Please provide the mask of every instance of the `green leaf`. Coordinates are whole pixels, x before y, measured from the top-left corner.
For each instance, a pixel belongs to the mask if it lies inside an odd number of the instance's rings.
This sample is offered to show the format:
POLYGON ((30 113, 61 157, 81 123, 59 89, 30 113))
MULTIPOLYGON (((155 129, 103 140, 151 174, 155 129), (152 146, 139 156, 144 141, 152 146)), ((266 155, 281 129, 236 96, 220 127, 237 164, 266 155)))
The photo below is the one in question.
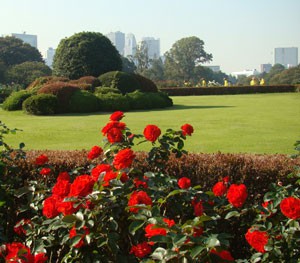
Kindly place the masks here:
POLYGON ((77 218, 76 216, 72 215, 67 215, 63 217, 62 221, 66 223, 72 223, 76 222, 77 218))
POLYGON ((186 241, 187 237, 185 235, 181 235, 177 234, 174 239, 173 241, 175 245, 181 245, 186 241))
POLYGON ((18 198, 19 198, 26 194, 30 192, 30 188, 28 187, 23 187, 21 188, 16 190, 15 196, 18 198))
POLYGON ((130 224, 129 228, 129 232, 133 235, 135 235, 135 232, 142 227, 145 223, 145 221, 134 221, 130 224))
POLYGON ((219 246, 220 246, 220 242, 218 238, 217 239, 217 235, 211 235, 207 240, 207 247, 212 248, 219 246))
POLYGON ((167 253, 165 249, 163 248, 159 247, 152 253, 151 257, 154 259, 160 260, 161 262, 164 258, 164 257, 167 253))
POLYGON ((232 217, 239 217, 240 215, 241 214, 237 211, 232 211, 228 213, 227 214, 225 217, 225 219, 228 219, 232 217))
POLYGON ((191 250, 190 256, 193 258, 191 259, 195 259, 205 248, 204 246, 198 246, 194 248, 191 250))

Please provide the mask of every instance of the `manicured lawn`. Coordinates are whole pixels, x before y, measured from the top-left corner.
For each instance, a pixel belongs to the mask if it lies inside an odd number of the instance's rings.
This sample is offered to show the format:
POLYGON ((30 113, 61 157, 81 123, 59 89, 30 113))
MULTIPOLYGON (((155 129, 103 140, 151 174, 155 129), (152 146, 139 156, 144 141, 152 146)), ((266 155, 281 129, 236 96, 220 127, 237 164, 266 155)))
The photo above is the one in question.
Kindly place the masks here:
MULTIPOLYGON (((187 140, 185 148, 191 152, 204 152, 208 153, 220 151, 224 153, 230 152, 235 153, 243 152, 254 153, 284 153, 288 154, 295 153, 293 145, 296 140, 300 140, 300 93, 279 93, 275 94, 236 95, 220 96, 198 96, 172 97, 175 107, 159 110, 128 112, 123 120, 134 133, 141 134, 146 124, 156 124, 164 131, 168 128, 179 129, 182 124, 188 123, 194 126, 195 131, 192 137, 187 140)), ((27 149, 51 149, 64 150, 87 149, 96 144, 102 146, 101 128, 107 123, 110 113, 101 113, 49 116, 34 116, 26 115, 22 111, 12 112, 7 112, 0 109, 0 120, 9 127, 22 129, 23 131, 7 137, 6 141, 15 146, 20 142, 24 142, 27 149)), ((144 150, 148 148, 141 147, 135 149, 144 150)))

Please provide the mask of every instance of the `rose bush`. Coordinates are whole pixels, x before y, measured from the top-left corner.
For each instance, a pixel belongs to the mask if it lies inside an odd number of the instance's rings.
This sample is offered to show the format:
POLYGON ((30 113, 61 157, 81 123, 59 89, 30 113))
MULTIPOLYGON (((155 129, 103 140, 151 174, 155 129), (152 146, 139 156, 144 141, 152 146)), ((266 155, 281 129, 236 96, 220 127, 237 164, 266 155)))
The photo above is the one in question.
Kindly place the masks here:
POLYGON ((48 157, 44 155, 38 156, 35 161, 37 180, 31 181, 15 193, 16 198, 26 199, 29 204, 18 211, 18 220, 15 226, 15 232, 19 235, 14 242, 2 242, 0 254, 3 262, 140 262, 146 263, 163 262, 296 262, 300 256, 299 197, 299 189, 296 184, 284 186, 275 183, 270 186, 270 191, 265 194, 261 205, 251 206, 247 204, 247 186, 240 182, 231 182, 230 177, 221 178, 210 191, 204 192, 199 185, 193 185, 192 180, 187 175, 178 179, 162 172, 163 168, 171 153, 178 157, 187 153, 184 149, 184 140, 193 133, 194 129, 190 124, 183 125, 180 130, 168 129, 164 134, 156 125, 147 125, 143 135, 133 134, 122 120, 124 113, 119 111, 112 114, 109 121, 101 131, 105 137, 104 147, 93 146, 86 157, 93 161, 90 167, 61 172, 57 175, 56 182, 52 182, 47 176, 53 171, 48 164, 48 157), (228 227, 231 221, 238 223, 245 229, 244 236, 238 237, 246 241, 252 254, 249 258, 235 258, 231 244, 234 234, 228 227), (133 149, 136 139, 141 143, 151 142, 152 146, 146 159, 153 169, 145 173, 131 167, 136 160, 133 149), (244 218, 252 218, 245 222, 244 218))

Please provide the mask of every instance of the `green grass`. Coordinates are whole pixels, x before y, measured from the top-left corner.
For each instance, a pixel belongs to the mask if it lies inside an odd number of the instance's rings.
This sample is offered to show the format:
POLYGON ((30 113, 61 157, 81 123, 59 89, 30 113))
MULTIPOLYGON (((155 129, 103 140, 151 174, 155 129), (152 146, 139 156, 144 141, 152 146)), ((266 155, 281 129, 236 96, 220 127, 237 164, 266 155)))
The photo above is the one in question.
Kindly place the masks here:
MULTIPOLYGON (((239 153, 243 152, 254 153, 281 153, 288 154, 295 153, 293 145, 296 140, 300 140, 300 93, 278 93, 276 94, 236 95, 220 96, 198 96, 172 97, 175 106, 171 108, 160 110, 128 112, 123 120, 134 134, 142 134, 144 127, 148 124, 156 124, 164 131, 168 128, 179 129, 182 124, 188 123, 194 126, 195 132, 186 142, 186 150, 193 152, 203 152, 210 153, 220 151, 224 153, 239 153)), ((102 146, 101 128, 107 123, 110 113, 102 113, 50 116, 34 116, 26 115, 22 111, 12 112, 7 112, 0 109, 0 120, 9 127, 23 129, 16 136, 10 135, 5 138, 8 143, 15 147, 21 142, 25 143, 27 149, 51 149, 64 150, 87 149, 96 144, 102 146)), ((138 150, 148 149, 139 146, 138 150)))

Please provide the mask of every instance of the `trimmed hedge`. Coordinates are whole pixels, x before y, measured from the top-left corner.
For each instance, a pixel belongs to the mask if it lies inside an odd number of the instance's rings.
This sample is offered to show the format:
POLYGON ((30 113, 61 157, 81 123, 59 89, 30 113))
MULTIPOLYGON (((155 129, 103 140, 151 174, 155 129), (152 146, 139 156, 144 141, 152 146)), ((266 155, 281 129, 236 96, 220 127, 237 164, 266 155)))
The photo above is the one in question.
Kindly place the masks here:
POLYGON ((121 94, 120 90, 116 89, 117 88, 104 87, 100 86, 102 87, 96 87, 95 90, 94 94, 98 96, 98 95, 112 93, 121 94))
POLYGON ((87 91, 86 91, 81 90, 77 91, 71 96, 69 104, 69 108, 68 111, 74 113, 82 113, 95 112, 99 110, 99 101, 97 97, 93 94, 87 91))
POLYGON ((277 85, 275 86, 245 86, 213 87, 180 87, 164 88, 160 88, 161 91, 166 92, 170 96, 180 96, 201 95, 228 95, 243 94, 264 93, 268 93, 291 92, 295 92, 299 91, 296 85, 277 85))
POLYGON ((22 108, 22 103, 28 98, 32 95, 32 93, 25 90, 20 90, 22 91, 19 91, 11 93, 11 95, 7 97, 5 101, 3 103, 2 107, 4 110, 11 111, 21 110, 22 108))
POLYGON ((108 93, 106 94, 97 94, 97 95, 99 102, 99 109, 102 111, 118 111, 116 110, 124 111, 128 111, 131 109, 129 101, 127 97, 121 94, 115 93, 108 93))
POLYGON ((158 92, 158 89, 155 83, 151 80, 145 77, 138 74, 130 74, 139 82, 140 86, 140 90, 143 92, 158 92))
POLYGON ((23 110, 28 113, 30 114, 37 115, 51 115, 56 113, 57 109, 58 102, 57 97, 51 94, 37 94, 39 95, 34 95, 30 97, 23 102, 23 110))

